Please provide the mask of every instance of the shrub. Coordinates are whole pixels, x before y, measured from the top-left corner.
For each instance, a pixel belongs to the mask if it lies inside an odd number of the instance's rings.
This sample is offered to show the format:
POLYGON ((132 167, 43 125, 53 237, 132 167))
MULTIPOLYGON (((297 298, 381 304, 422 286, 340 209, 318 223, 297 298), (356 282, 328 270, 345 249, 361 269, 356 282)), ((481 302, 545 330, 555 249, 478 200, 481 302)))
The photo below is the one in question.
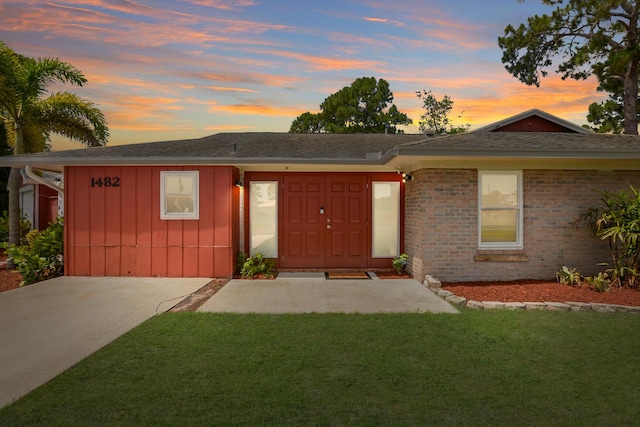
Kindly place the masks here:
POLYGON ((393 258, 392 262, 392 266, 395 271, 399 274, 404 270, 406 266, 408 261, 408 257, 407 254, 402 254, 399 256, 397 256, 393 258))
POLYGON ((631 186, 629 191, 613 192, 605 191, 601 192, 601 206, 588 209, 582 216, 594 234, 604 240, 608 240, 610 252, 611 263, 606 272, 609 276, 609 280, 619 286, 638 287, 638 276, 640 272, 640 192, 631 186))
MULTIPOLYGON (((2 215, 0 217, 0 242, 6 243, 9 239, 9 220, 7 211, 3 211, 2 215)), ((22 217, 21 216, 20 221, 20 226, 21 244, 26 244, 26 237, 31 229, 31 222, 22 217)))
POLYGON ((562 266, 560 271, 555 274, 559 283, 567 285, 576 286, 580 285, 581 281, 581 274, 574 268, 570 268, 566 266, 562 266))
POLYGON ((258 253, 253 256, 245 257, 240 270, 240 273, 243 278, 253 278, 257 276, 262 276, 266 278, 271 278, 275 277, 276 273, 274 269, 275 265, 275 261, 269 258, 265 258, 261 253, 258 253))
POLYGON ((600 293, 606 292, 610 289, 611 283, 608 276, 606 272, 600 272, 597 276, 585 277, 585 281, 590 288, 600 293))
POLYGON ((17 271, 22 275, 23 279, 22 285, 26 285, 63 275, 64 271, 63 256, 63 221, 61 217, 56 222, 51 224, 47 229, 40 231, 34 230, 28 233, 26 239, 26 243, 20 246, 13 245, 9 246, 5 245, 7 254, 12 257, 15 263, 17 271))

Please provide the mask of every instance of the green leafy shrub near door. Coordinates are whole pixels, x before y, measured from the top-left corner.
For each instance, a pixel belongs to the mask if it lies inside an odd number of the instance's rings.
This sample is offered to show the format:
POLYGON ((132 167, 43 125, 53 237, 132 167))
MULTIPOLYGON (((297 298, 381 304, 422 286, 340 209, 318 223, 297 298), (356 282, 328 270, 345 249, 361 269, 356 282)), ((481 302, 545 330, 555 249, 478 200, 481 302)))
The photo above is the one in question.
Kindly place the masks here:
POLYGON ((63 219, 59 217, 56 222, 51 224, 47 229, 41 231, 33 230, 27 234, 25 244, 18 246, 14 245, 10 246, 5 245, 7 254, 12 257, 15 263, 17 271, 22 275, 23 279, 22 285, 27 285, 59 276, 64 275, 63 250, 63 219))
POLYGON ((257 277, 272 278, 276 276, 275 265, 275 261, 269 258, 265 258, 260 252, 252 256, 248 256, 244 253, 240 253, 238 259, 237 268, 240 274, 244 278, 255 278, 257 277))
POLYGON ((399 256, 397 256, 393 258, 392 262, 392 266, 395 271, 395 272, 399 274, 403 272, 408 262, 408 258, 407 254, 402 254, 399 256))

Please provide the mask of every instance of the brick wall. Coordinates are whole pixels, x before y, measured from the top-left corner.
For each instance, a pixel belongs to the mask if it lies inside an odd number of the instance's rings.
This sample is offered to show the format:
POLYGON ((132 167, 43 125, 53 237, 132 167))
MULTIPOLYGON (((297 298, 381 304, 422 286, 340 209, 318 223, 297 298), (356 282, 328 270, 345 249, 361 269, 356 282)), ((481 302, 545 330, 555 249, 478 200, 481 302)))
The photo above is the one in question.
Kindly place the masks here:
POLYGON ((581 213, 589 207, 598 205, 600 197, 598 190, 627 190, 631 184, 640 188, 640 171, 585 171, 523 170, 524 228, 524 249, 520 251, 478 251, 478 172, 474 169, 423 169, 413 173, 414 181, 407 183, 405 197, 405 252, 410 255, 409 269, 417 279, 422 279, 427 273, 443 281, 476 281, 526 279, 552 279, 561 265, 575 267, 584 274, 592 274, 598 271, 597 263, 608 261, 608 245, 575 224, 581 213), (514 255, 521 261, 477 261, 476 256, 495 254, 514 255))

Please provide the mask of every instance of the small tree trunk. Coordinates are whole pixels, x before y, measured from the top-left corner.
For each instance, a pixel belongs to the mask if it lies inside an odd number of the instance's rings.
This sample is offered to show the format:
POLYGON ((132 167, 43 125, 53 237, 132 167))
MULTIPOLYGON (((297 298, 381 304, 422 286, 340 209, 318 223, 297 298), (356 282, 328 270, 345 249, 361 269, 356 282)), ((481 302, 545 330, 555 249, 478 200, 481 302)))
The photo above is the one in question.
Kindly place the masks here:
MULTIPOLYGON (((19 168, 11 168, 7 186, 9 194, 9 244, 15 245, 19 245, 21 240, 20 225, 20 219, 21 215, 19 195, 20 185, 21 180, 19 168)), ((14 269, 15 265, 12 259, 8 258, 7 261, 7 269, 14 269)))
MULTIPOLYGON (((21 214, 19 193, 21 180, 20 169, 15 167, 11 169, 8 181, 9 203, 9 244, 16 245, 20 245, 21 235, 20 224, 21 214)), ((15 140, 14 155, 22 154, 23 148, 23 134, 21 125, 16 121, 14 129, 15 131, 15 140)), ((15 264, 12 259, 7 259, 7 269, 15 269, 15 264)))

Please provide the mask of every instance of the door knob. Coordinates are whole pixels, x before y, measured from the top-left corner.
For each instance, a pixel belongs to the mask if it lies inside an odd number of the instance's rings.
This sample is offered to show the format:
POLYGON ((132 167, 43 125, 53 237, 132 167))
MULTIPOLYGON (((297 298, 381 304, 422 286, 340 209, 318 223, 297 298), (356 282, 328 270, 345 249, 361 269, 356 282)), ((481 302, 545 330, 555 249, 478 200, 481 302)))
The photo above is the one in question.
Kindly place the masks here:
POLYGON ((327 224, 326 228, 329 229, 333 228, 332 227, 331 225, 327 224))

